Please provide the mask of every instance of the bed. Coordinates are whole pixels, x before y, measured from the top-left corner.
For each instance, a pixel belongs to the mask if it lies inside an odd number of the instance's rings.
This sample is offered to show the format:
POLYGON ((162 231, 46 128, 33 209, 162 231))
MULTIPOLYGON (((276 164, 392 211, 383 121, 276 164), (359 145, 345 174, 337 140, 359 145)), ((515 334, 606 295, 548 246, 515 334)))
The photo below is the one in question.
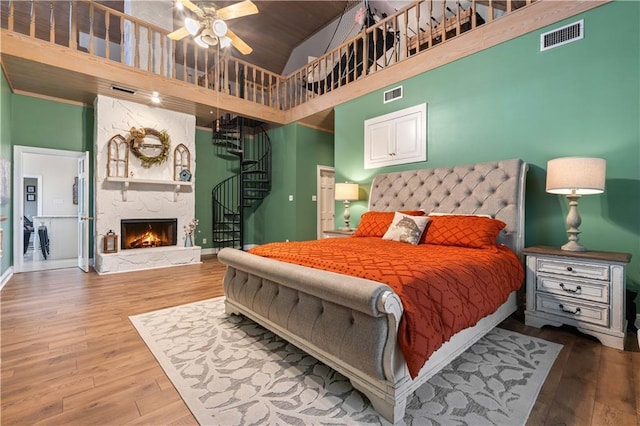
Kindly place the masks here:
MULTIPOLYGON (((407 397, 429 378, 516 310, 516 291, 511 292, 495 311, 479 319, 475 324, 458 332, 432 354, 416 374, 411 375, 399 343, 398 334, 405 310, 399 296, 386 284, 372 280, 280 261, 229 248, 219 251, 218 259, 228 266, 223 282, 228 314, 242 314, 274 332, 349 378, 354 387, 367 396, 376 410, 393 424, 404 417, 407 397)), ((524 189, 527 166, 520 158, 469 165, 380 174, 373 180, 369 197, 369 211, 397 211, 418 210, 433 213, 488 215, 507 224, 498 237, 498 244, 508 247, 520 258, 524 243, 524 189)))

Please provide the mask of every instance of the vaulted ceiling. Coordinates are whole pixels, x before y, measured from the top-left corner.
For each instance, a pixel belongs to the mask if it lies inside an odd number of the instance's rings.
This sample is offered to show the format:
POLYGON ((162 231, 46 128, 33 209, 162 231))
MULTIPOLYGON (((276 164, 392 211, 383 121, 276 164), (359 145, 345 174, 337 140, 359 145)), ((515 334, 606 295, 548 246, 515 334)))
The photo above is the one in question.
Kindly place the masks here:
MULTIPOLYGON (((353 6, 362 1, 309 1, 253 0, 259 10, 258 14, 227 21, 228 27, 254 49, 251 54, 244 56, 235 51, 233 55, 265 69, 277 73, 282 73, 291 52, 297 45, 337 18, 349 7, 353 6)), ((217 9, 238 2, 236 1, 209 1, 201 2, 195 1, 196 4, 202 4, 213 3, 217 9)))

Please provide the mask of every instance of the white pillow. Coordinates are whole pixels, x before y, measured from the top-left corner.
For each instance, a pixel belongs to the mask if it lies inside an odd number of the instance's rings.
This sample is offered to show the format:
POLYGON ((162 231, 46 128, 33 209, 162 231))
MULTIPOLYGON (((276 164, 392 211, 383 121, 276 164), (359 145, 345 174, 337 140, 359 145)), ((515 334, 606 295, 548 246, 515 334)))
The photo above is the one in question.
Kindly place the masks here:
POLYGON ((418 244, 430 218, 423 216, 410 216, 399 212, 395 212, 393 221, 386 232, 381 239, 405 242, 414 245, 418 244))

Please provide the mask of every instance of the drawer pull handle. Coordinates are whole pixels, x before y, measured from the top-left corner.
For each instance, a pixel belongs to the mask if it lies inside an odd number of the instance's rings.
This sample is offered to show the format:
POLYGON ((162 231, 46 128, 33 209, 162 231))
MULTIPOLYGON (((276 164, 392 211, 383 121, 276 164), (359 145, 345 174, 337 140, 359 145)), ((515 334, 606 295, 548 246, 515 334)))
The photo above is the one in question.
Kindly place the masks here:
POLYGON ((564 312, 567 313, 569 313, 575 315, 579 315, 581 311, 582 310, 578 307, 573 311, 569 309, 566 309, 563 304, 559 304, 560 309, 564 312))
POLYGON ((581 291, 581 286, 577 285, 575 289, 567 288, 566 289, 563 283, 560 283, 559 285, 565 292, 572 293, 576 293, 580 291, 581 291))
POLYGON ((567 266, 569 267, 566 267, 566 270, 570 272, 574 270, 573 269, 571 266, 567 266))

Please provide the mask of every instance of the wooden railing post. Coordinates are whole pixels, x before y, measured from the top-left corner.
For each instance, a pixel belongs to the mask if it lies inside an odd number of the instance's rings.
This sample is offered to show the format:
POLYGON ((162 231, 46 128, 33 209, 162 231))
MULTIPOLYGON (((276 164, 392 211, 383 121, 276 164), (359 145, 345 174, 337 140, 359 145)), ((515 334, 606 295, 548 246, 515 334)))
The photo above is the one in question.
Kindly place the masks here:
POLYGON ((50 16, 49 21, 50 23, 49 40, 51 43, 55 43, 55 30, 56 26, 55 15, 55 3, 51 1, 50 6, 50 16))

